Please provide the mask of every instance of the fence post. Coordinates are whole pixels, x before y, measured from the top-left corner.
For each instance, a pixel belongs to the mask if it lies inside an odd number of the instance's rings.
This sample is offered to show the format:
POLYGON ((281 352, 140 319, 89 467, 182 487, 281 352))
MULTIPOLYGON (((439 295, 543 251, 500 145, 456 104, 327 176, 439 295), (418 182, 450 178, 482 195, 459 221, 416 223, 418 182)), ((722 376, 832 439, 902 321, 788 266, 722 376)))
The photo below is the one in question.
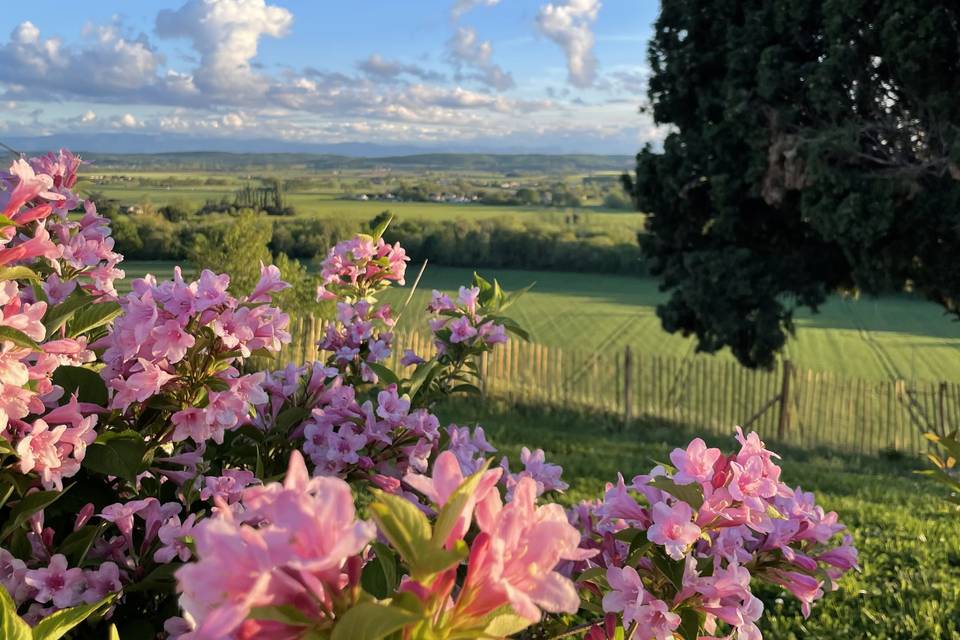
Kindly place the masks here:
POLYGON ((624 387, 623 391, 624 407, 624 414, 625 426, 629 426, 632 418, 632 402, 633 376, 632 353, 629 345, 625 347, 624 356, 624 387))
POLYGON ((780 409, 778 427, 778 440, 783 441, 785 437, 786 432, 789 428, 790 416, 789 408, 790 394, 790 383, 792 367, 789 360, 784 360, 782 368, 782 384, 780 396, 780 409))
POLYGON ((946 414, 945 396, 947 389, 947 382, 941 382, 939 386, 938 396, 939 414, 939 435, 947 435, 946 422, 946 414))

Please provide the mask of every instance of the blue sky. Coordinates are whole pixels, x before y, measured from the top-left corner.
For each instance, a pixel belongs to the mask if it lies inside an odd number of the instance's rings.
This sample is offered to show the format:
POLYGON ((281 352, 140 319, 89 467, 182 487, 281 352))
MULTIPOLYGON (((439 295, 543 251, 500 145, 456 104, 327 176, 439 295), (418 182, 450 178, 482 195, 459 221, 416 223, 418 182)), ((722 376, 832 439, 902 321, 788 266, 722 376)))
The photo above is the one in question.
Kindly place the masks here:
POLYGON ((139 132, 209 137, 258 138, 324 143, 369 142, 482 150, 525 149, 629 154, 662 134, 637 109, 644 99, 645 47, 657 9, 657 0, 355 0, 348 2, 293 0, 155 0, 76 2, 33 0, 7 4, 0 16, 0 135, 139 132))

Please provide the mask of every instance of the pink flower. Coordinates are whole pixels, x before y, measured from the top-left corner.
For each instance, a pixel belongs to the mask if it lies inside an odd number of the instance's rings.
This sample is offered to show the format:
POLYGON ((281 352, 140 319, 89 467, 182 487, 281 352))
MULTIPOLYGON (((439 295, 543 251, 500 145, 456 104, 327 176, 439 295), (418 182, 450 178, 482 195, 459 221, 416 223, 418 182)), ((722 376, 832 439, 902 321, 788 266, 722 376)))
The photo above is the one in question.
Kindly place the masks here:
POLYGON ((158 358, 165 358, 171 365, 182 360, 188 349, 194 346, 195 340, 193 336, 183 330, 178 320, 171 319, 156 327, 150 332, 153 339, 153 355, 158 358))
POLYGON ((280 271, 275 265, 265 266, 261 261, 260 265, 261 271, 259 281, 248 299, 251 302, 270 302, 272 294, 290 288, 290 284, 282 280, 280 271))
POLYGON ((27 584, 38 591, 32 598, 40 603, 52 602, 59 609, 70 607, 81 602, 81 595, 85 589, 85 583, 82 569, 78 568, 67 569, 67 559, 61 554, 57 554, 51 557, 47 568, 26 571, 24 580, 27 584))
POLYGON ((516 474, 511 474, 509 470, 509 463, 505 456, 501 461, 501 466, 504 471, 508 496, 512 495, 513 490, 520 478, 529 477, 536 481, 538 496, 548 491, 564 491, 569 485, 561 480, 562 466, 545 462, 545 455, 543 449, 537 449, 532 452, 526 446, 521 449, 521 461, 524 466, 524 470, 516 474))
POLYGON ((103 563, 95 570, 85 571, 84 576, 86 587, 81 597, 84 602, 90 604, 100 601, 109 594, 119 591, 122 587, 118 566, 113 562, 108 561, 103 563))
POLYGON ((38 472, 44 488, 63 491, 63 477, 71 477, 79 471, 81 461, 68 457, 71 450, 63 451, 60 442, 68 428, 62 425, 51 429, 44 420, 36 419, 27 433, 16 446, 17 454, 20 458, 20 473, 38 472))
POLYGON ((695 438, 688 446, 686 450, 680 449, 674 449, 669 456, 677 471, 673 477, 674 483, 682 485, 697 482, 702 484, 710 482, 713 476, 715 463, 721 455, 721 451, 716 448, 707 448, 705 442, 700 438, 695 438))
POLYGON ((195 442, 199 444, 210 438, 212 434, 212 430, 207 421, 205 413, 202 409, 192 407, 174 413, 171 417, 171 421, 175 427, 172 437, 173 442, 178 442, 190 438, 195 442))
POLYGON ((449 340, 453 343, 462 343, 477 335, 477 329, 471 323, 470 319, 466 316, 462 316, 450 323, 451 336, 449 340))
POLYGON ((456 614, 469 618, 479 618, 507 604, 521 617, 535 621, 540 619, 541 611, 575 613, 579 607, 579 598, 572 581, 554 570, 561 560, 582 560, 595 554, 578 548, 581 535, 568 521, 562 508, 557 503, 536 507, 536 484, 531 478, 522 478, 517 485, 513 501, 505 507, 478 512, 477 519, 481 531, 472 544, 465 583, 456 603, 456 614))
POLYGON ((636 608, 632 616, 637 623, 643 637, 652 638, 656 640, 671 640, 675 638, 674 632, 682 621, 678 614, 670 612, 665 602, 657 599, 649 599, 636 608))
POLYGON ((389 385, 386 390, 379 392, 377 400, 378 404, 376 412, 378 416, 391 423, 399 423, 407 416, 410 406, 410 400, 405 396, 401 397, 398 395, 396 385, 389 385))
MULTIPOLYGON (((454 454, 449 451, 444 451, 437 458, 434 465, 433 477, 407 473, 403 481, 424 495, 435 505, 441 508, 446 504, 450 497, 463 483, 465 479, 459 463, 454 454)), ((463 537, 469 528, 475 504, 482 510, 498 509, 500 504, 499 496, 496 492, 496 486, 501 474, 500 468, 485 471, 478 485, 464 505, 456 524, 445 542, 448 548, 463 537)))
POLYGON ((622 568, 616 567, 610 567, 605 574, 611 590, 603 595, 602 604, 604 612, 624 612, 624 625, 627 626, 636 619, 636 608, 644 601, 645 593, 641 579, 637 571, 633 567, 627 566, 622 568))
POLYGON ((190 559, 192 552, 184 539, 192 534, 197 514, 190 514, 182 524, 179 516, 172 516, 159 528, 158 535, 162 545, 154 554, 154 561, 165 564, 171 562, 175 557, 184 562, 190 559))
POLYGON ((404 354, 400 360, 402 366, 411 366, 421 364, 426 361, 419 356, 411 349, 405 349, 404 354))
POLYGON ((196 300, 194 304, 196 312, 201 312, 207 309, 224 304, 227 300, 227 290, 230 280, 229 275, 225 274, 218 275, 208 270, 204 269, 201 273, 197 288, 196 300))
POLYGON ((684 502, 678 502, 671 507, 666 502, 658 502, 651 507, 653 525, 648 529, 647 534, 648 539, 655 544, 663 545, 668 555, 675 560, 682 559, 688 546, 699 538, 701 530, 692 520, 694 514, 692 508, 684 502))
POLYGON ((350 486, 337 478, 310 478, 301 454, 293 452, 283 486, 277 483, 246 489, 243 499, 245 519, 265 523, 257 528, 236 521, 228 508, 218 509, 217 516, 200 522, 193 531, 198 560, 179 569, 176 575, 181 593, 180 603, 189 618, 196 622, 197 628, 189 637, 195 640, 211 640, 229 637, 237 629, 258 629, 261 635, 241 637, 287 637, 290 629, 279 628, 266 633, 264 623, 247 619, 253 606, 282 605, 294 607, 310 619, 321 621, 333 606, 333 597, 350 582, 345 570, 348 559, 359 554, 375 535, 374 525, 356 519, 350 486))
POLYGON ((478 287, 471 287, 469 288, 461 286, 459 289, 458 301, 471 313, 475 313, 480 290, 478 287))

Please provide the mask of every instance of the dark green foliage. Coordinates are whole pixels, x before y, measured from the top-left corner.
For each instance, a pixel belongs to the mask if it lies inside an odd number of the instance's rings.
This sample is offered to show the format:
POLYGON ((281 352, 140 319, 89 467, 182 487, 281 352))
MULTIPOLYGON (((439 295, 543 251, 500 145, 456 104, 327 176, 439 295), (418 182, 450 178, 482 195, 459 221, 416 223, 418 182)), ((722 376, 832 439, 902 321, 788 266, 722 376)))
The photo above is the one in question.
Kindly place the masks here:
POLYGON ((645 274, 645 266, 640 249, 629 235, 626 239, 603 232, 594 232, 530 223, 490 220, 456 220, 437 222, 407 220, 393 222, 383 237, 390 243, 398 241, 417 262, 426 259, 433 265, 488 268, 532 269, 640 275, 645 274))
POLYGON ((666 330, 697 335, 700 349, 711 353, 727 345, 744 365, 768 367, 790 331, 797 306, 818 307, 830 292, 855 289, 871 293, 914 288, 957 314, 960 303, 960 264, 956 260, 960 218, 960 5, 934 0, 750 0, 664 0, 649 48, 651 109, 656 122, 672 127, 660 153, 647 147, 637 157, 636 179, 625 178, 639 209, 650 213, 643 247, 671 300, 657 309, 666 330))

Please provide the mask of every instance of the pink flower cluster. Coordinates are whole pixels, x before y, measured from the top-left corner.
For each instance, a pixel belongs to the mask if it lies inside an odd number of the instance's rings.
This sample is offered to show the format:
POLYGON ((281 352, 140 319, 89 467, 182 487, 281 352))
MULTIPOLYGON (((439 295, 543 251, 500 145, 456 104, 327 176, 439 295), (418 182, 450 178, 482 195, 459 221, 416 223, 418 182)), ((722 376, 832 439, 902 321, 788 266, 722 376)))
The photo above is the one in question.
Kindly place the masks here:
POLYGON ((52 382, 53 373, 61 366, 80 366, 96 360, 85 335, 68 335, 63 323, 50 336, 44 324, 49 312, 79 288, 91 305, 108 300, 113 294, 113 280, 124 273, 115 267, 123 257, 113 252, 107 221, 97 215, 93 203, 85 202, 86 214, 78 221, 69 220, 66 213, 78 207, 81 201, 71 191, 81 161, 67 151, 28 160, 17 159, 7 172, 0 172, 0 271, 14 276, 10 279, 0 279, 0 324, 9 339, 0 338, 0 435, 16 449, 21 473, 37 473, 45 489, 62 488, 63 479, 77 474, 87 446, 94 440, 97 417, 74 401, 63 407, 56 407, 64 399, 64 390, 52 382), (16 278, 24 278, 40 259, 49 275, 35 288, 19 284, 16 278))
POLYGON ((435 290, 427 309, 434 317, 428 321, 434 336, 434 345, 438 354, 457 353, 466 349, 486 350, 498 344, 506 343, 508 339, 504 326, 493 321, 482 314, 479 304, 480 287, 460 287, 456 302, 447 295, 435 290))
POLYGON ((362 235, 337 243, 329 252, 321 265, 321 275, 322 281, 317 290, 317 300, 333 300, 348 297, 359 300, 394 282, 403 285, 406 267, 409 258, 399 243, 390 246, 381 238, 362 235))
POLYGON ((59 554, 52 555, 45 565, 30 570, 24 561, 14 557, 7 549, 0 548, 0 583, 9 593, 18 607, 30 602, 25 618, 28 623, 34 624, 55 611, 80 604, 98 602, 108 594, 121 589, 121 573, 117 564, 109 561, 103 562, 95 569, 70 568, 65 555, 59 554))
POLYGON ((394 384, 377 393, 376 402, 369 400, 359 404, 354 388, 343 384, 339 378, 335 378, 318 398, 318 403, 303 426, 304 443, 303 449, 315 466, 315 474, 345 476, 355 471, 399 477, 409 468, 421 471, 426 470, 429 457, 435 452, 440 436, 438 419, 425 409, 411 410, 409 397, 399 395, 394 384))
POLYGON ((366 300, 361 300, 354 303, 337 302, 337 322, 328 324, 324 336, 318 344, 319 349, 331 353, 327 364, 338 369, 353 379, 366 382, 377 382, 378 378, 368 364, 373 363, 382 363, 390 356, 393 337, 392 329, 395 323, 391 315, 391 308, 388 304, 376 305, 366 300))
POLYGON ((255 607, 279 606, 291 608, 314 622, 330 621, 351 603, 346 595, 357 585, 362 562, 359 555, 376 534, 374 525, 356 519, 350 486, 337 478, 310 478, 300 453, 293 453, 283 485, 276 483, 244 489, 238 511, 229 507, 219 496, 215 498, 218 505, 215 516, 204 520, 191 530, 199 560, 179 568, 177 577, 181 592, 180 603, 187 617, 179 626, 185 633, 170 635, 185 640, 220 640, 224 638, 298 638, 304 628, 250 615, 255 607))
POLYGON ((754 640, 761 637, 756 624, 764 609, 750 588, 752 578, 781 586, 800 600, 805 616, 825 589, 835 589, 838 578, 855 567, 857 554, 848 536, 838 543, 835 538, 844 528, 833 511, 828 513, 814 503, 813 495, 783 485, 775 458, 755 433, 745 435, 738 429, 739 452, 728 457, 697 438, 685 449, 676 449, 670 456, 675 472, 658 467, 649 475, 637 476, 629 486, 621 477, 616 485, 609 485, 602 504, 580 506, 570 516, 600 555, 579 570, 594 566, 606 568, 606 585, 610 590, 603 599, 604 611, 622 614, 625 627, 637 625, 640 638, 672 638, 683 609, 692 608, 705 616, 707 633, 716 634, 722 622, 737 632, 739 639, 754 640), (644 556, 628 564, 631 531, 656 546, 664 561, 659 565, 644 556), (663 563, 676 562, 683 577, 681 588, 664 588, 663 563))
POLYGON ((245 423, 251 406, 265 403, 268 399, 261 386, 264 373, 241 375, 233 363, 260 350, 275 352, 291 340, 287 328, 290 317, 268 304, 270 294, 285 287, 275 267, 263 267, 259 284, 248 298, 241 302, 228 293, 229 277, 204 270, 197 281, 186 283, 177 267, 173 280, 159 283, 151 276, 133 281, 132 291, 120 301, 124 312, 114 323, 112 332, 97 345, 105 348, 103 359, 106 365, 101 374, 113 393, 110 406, 125 412, 153 397, 163 396, 183 408, 173 413, 170 437, 174 442, 189 439, 199 444, 209 439, 222 443, 224 432, 245 423), (203 393, 206 402, 195 404, 197 392, 203 393))

